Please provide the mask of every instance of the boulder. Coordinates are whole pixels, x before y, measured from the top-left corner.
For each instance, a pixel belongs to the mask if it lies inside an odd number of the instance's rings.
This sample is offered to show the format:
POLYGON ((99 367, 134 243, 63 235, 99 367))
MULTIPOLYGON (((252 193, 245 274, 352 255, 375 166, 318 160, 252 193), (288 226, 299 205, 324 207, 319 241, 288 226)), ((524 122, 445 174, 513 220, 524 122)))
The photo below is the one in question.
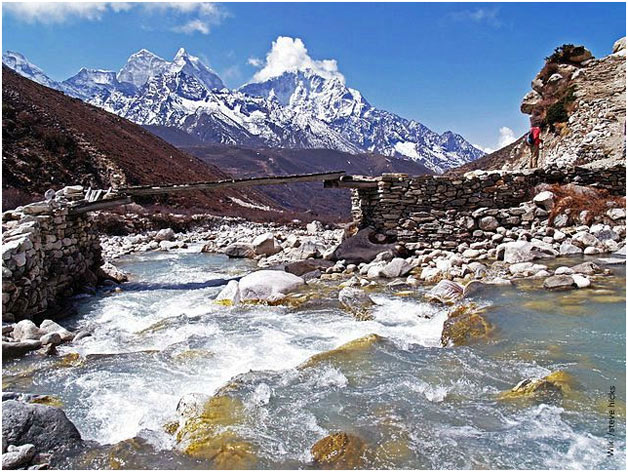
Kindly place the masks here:
POLYGON ((443 325, 443 330, 441 336, 441 346, 459 346, 467 344, 481 338, 487 338, 493 329, 492 325, 483 317, 483 310, 473 303, 470 303, 457 306, 450 311, 447 319, 443 325))
POLYGON ((552 290, 567 290, 572 288, 577 287, 572 275, 554 275, 544 280, 543 286, 545 289, 552 290))
POLYGON ((335 265, 330 261, 319 259, 311 259, 307 259, 293 262, 289 263, 284 266, 284 270, 295 275, 300 276, 304 275, 304 274, 318 270, 324 270, 335 265))
POLYGON ((316 468, 327 469, 344 469, 344 470, 368 468, 366 460, 367 445, 362 439, 354 435, 340 432, 325 437, 314 444, 311 449, 311 454, 316 468))
POLYGON ((510 273, 514 275, 530 275, 547 269, 547 266, 540 264, 536 264, 529 262, 523 262, 521 263, 512 264, 509 268, 510 273))
POLYGON ((256 237, 252 242, 253 249, 257 255, 271 256, 283 250, 280 244, 271 232, 267 232, 256 237))
POLYGON ((591 246, 596 246, 600 245, 600 241, 592 234, 586 231, 580 231, 572 236, 572 243, 583 248, 591 246))
POLYGON ((430 301, 439 302, 443 304, 451 304, 463 297, 464 288, 462 285, 452 281, 446 280, 441 280, 438 284, 425 294, 425 298, 430 301))
POLYGON ((296 247, 292 248, 285 252, 287 258, 291 260, 298 260, 296 261, 312 258, 320 258, 324 249, 322 245, 313 241, 307 240, 309 241, 304 241, 296 247))
POLYGON ((563 228, 569 225, 569 216, 563 213, 560 213, 554 217, 553 224, 554 228, 563 228))
POLYGON ((385 267, 387 263, 382 261, 380 262, 373 262, 367 266, 366 277, 369 279, 376 279, 382 277, 384 277, 383 272, 385 267))
POLYGON ((260 270, 247 275, 242 278, 239 283, 240 296, 242 301, 252 300, 263 301, 278 301, 284 298, 289 293, 305 283, 302 278, 284 271, 266 270, 260 270))
POLYGON ((527 262, 541 258, 553 257, 558 254, 548 245, 542 245, 539 243, 535 243, 524 241, 512 241, 498 245, 496 255, 498 260, 502 260, 507 263, 514 263, 527 262))
POLYGON ((40 326, 40 331, 44 334, 50 334, 54 333, 58 334, 63 342, 71 341, 74 337, 73 333, 61 326, 55 322, 47 319, 42 322, 40 326))
POLYGON ((251 244, 239 242, 236 242, 226 247, 222 252, 231 258, 253 258, 256 256, 256 252, 251 244))
POLYGON ((44 333, 30 320, 23 320, 14 325, 12 335, 14 340, 18 341, 39 340, 44 333))
POLYGON ((520 382, 510 390, 501 393, 498 397, 501 400, 513 400, 528 399, 550 404, 562 400, 564 393, 570 390, 569 382, 570 378, 564 371, 557 371, 541 379, 525 379, 520 382))
POLYGON ((32 444, 38 453, 53 453, 53 458, 60 459, 66 458, 69 452, 83 446, 83 442, 77 429, 60 408, 34 403, 28 403, 12 400, 2 401, 2 428, 3 444, 18 446, 26 444, 32 444))
POLYGON ((425 281, 429 283, 435 282, 443 277, 443 272, 439 268, 435 267, 426 267, 421 270, 420 279, 425 281))
POLYGON ((623 208, 612 208, 607 211, 607 216, 614 221, 617 220, 626 218, 626 210, 623 208))
POLYGON ((158 242, 165 241, 172 241, 175 237, 175 233, 173 229, 171 228, 166 228, 158 231, 154 238, 154 240, 158 242))
POLYGON ((382 276, 388 278, 392 278, 404 276, 406 275, 413 269, 414 265, 402 258, 394 258, 384 266, 381 272, 382 276))
POLYGON ((352 287, 344 287, 339 291, 338 299, 343 307, 355 314, 364 315, 368 315, 369 309, 375 304, 369 295, 363 290, 352 287))
POLYGON ((239 286, 239 282, 235 280, 228 281, 228 283, 218 295, 215 300, 215 302, 228 306, 237 304, 241 301, 239 286))
POLYGON ((355 235, 344 240, 335 250, 332 255, 332 260, 344 260, 348 263, 352 263, 357 264, 363 262, 369 263, 381 252, 389 250, 395 250, 395 244, 381 244, 371 241, 371 237, 375 237, 375 231, 371 228, 364 228, 355 235))
POLYGON ((599 274, 605 272, 602 268, 592 261, 588 261, 571 267, 574 273, 578 274, 591 275, 599 274))
POLYGON ((560 246, 559 250, 559 254, 562 256, 569 255, 582 254, 583 250, 579 247, 573 244, 569 241, 563 241, 560 246))
POLYGON ((58 333, 53 332, 45 335, 40 338, 41 344, 44 346, 49 345, 56 346, 61 345, 63 341, 58 333))
POLYGON ((554 202, 555 196, 552 192, 548 191, 542 191, 533 198, 533 202, 538 206, 544 209, 544 210, 549 211, 554 207, 554 202))
POLYGON ((575 273, 571 275, 571 276, 574 282, 577 286, 579 288, 585 288, 590 286, 591 285, 591 281, 586 277, 580 274, 575 274, 575 273))
POLYGON ((119 269, 111 263, 107 262, 100 267, 97 271, 97 275, 100 280, 111 280, 117 283, 122 283, 128 281, 128 274, 123 271, 119 269))
POLYGON ((2 454, 2 469, 6 470, 22 468, 29 465, 36 453, 35 445, 31 444, 25 444, 21 446, 17 446, 11 445, 7 447, 7 452, 2 454))

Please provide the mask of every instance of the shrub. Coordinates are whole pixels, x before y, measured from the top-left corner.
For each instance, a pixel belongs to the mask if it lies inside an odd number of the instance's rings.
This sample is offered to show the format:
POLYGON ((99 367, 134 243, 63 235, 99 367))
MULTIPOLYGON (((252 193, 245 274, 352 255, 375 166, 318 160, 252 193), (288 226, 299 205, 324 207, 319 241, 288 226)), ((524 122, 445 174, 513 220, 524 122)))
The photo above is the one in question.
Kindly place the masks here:
POLYGON ((567 88, 561 97, 548 107, 545 118, 545 124, 550 126, 556 123, 563 123, 567 121, 569 117, 568 111, 569 105, 575 101, 575 87, 573 86, 567 88))

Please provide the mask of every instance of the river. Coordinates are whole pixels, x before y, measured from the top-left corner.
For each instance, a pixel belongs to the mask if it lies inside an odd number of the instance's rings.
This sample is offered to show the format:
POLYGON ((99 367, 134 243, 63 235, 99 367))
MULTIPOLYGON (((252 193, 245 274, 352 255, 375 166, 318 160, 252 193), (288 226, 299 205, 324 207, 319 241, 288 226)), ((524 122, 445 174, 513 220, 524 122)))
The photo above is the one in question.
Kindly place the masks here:
MULTIPOLYGON (((60 322, 72 330, 90 326, 94 335, 59 348, 60 356, 47 358, 33 355, 4 364, 3 389, 54 395, 85 438, 108 444, 140 436, 142 447, 131 453, 122 448, 118 466, 144 468, 204 468, 209 464, 175 452, 175 439, 164 431, 164 425, 173 419, 179 399, 186 393, 199 392, 211 395, 237 375, 231 394, 244 404, 245 418, 237 427, 238 436, 255 447, 256 468, 311 468, 310 446, 331 432, 344 431, 360 436, 375 452, 366 466, 373 468, 527 468, 625 469, 625 268, 613 267, 615 274, 586 289, 559 293, 540 290, 537 283, 523 282, 513 286, 488 286, 473 298, 477 304, 487 307, 486 318, 495 327, 488 338, 461 347, 440 347, 440 337, 448 310, 423 302, 421 289, 406 297, 380 289, 371 293, 378 305, 370 321, 359 321, 342 310, 337 303, 337 281, 304 293, 308 301, 292 306, 220 306, 211 301, 220 290, 212 280, 239 276, 255 269, 254 262, 200 253, 193 247, 186 251, 142 253, 123 257, 117 264, 132 276, 119 293, 102 289, 97 295, 76 299, 76 314, 60 322), (556 403, 502 401, 497 396, 526 378, 538 378, 560 370, 569 375, 569 395, 556 403), (382 337, 365 352, 316 362, 309 368, 295 368, 311 357, 372 333, 382 337), (614 437, 609 436, 608 394, 612 386, 616 389, 614 437), (611 438, 614 455, 608 455, 611 438)), ((68 467, 101 467, 101 462, 79 462, 68 462, 68 467)))

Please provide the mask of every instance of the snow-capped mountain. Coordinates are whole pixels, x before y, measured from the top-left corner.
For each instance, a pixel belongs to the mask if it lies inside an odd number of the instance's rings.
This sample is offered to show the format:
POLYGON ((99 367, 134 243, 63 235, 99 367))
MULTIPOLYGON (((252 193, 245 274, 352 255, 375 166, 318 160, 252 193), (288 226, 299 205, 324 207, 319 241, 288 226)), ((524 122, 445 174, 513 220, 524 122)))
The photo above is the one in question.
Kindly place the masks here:
POLYGON ((250 83, 239 89, 248 94, 278 100, 283 105, 301 114, 312 115, 324 122, 360 149, 391 156, 401 156, 421 161, 429 168, 437 172, 461 165, 482 156, 483 152, 475 148, 460 136, 449 131, 441 135, 430 130, 422 124, 376 108, 369 104, 359 91, 349 88, 338 78, 325 79, 311 70, 288 72, 260 83, 250 83))
POLYGON ((7 52, 3 57, 4 63, 26 77, 141 124, 175 127, 205 142, 255 147, 324 148, 353 153, 371 152, 418 161, 438 173, 474 160, 484 154, 459 135, 449 131, 440 135, 417 122, 374 107, 356 90, 347 87, 340 78, 325 78, 311 70, 287 72, 259 83, 249 83, 236 90, 227 90, 220 77, 199 59, 180 49, 171 63, 144 49, 131 56, 119 72, 84 69, 62 83, 55 82, 19 54, 7 52))
POLYGON ((2 57, 2 63, 14 70, 21 75, 45 86, 56 89, 60 89, 61 85, 57 82, 49 78, 43 71, 43 70, 31 63, 20 53, 10 51, 6 51, 2 57))

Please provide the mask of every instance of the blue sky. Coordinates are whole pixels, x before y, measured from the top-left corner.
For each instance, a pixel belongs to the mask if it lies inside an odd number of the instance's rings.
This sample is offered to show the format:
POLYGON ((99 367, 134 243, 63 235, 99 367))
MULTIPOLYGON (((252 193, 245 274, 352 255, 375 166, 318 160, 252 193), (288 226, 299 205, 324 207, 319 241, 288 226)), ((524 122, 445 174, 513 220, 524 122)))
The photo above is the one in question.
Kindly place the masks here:
POLYGON ((527 117, 519 112, 520 100, 529 89, 531 80, 556 46, 565 43, 585 44, 597 58, 610 53, 614 41, 625 35, 626 5, 621 3, 310 3, 144 4, 10 4, 3 3, 3 49, 21 52, 54 79, 61 80, 75 74, 82 66, 118 70, 132 52, 145 48, 170 60, 181 46, 206 61, 231 88, 249 81, 263 67, 272 44, 279 35, 302 39, 293 43, 294 48, 277 52, 278 61, 297 55, 301 61, 335 60, 336 64, 324 63, 346 79, 347 86, 360 90, 373 105, 419 121, 438 132, 450 129, 461 134, 471 142, 486 148, 497 148, 500 140, 509 137, 508 127, 518 137, 529 127, 527 117))

